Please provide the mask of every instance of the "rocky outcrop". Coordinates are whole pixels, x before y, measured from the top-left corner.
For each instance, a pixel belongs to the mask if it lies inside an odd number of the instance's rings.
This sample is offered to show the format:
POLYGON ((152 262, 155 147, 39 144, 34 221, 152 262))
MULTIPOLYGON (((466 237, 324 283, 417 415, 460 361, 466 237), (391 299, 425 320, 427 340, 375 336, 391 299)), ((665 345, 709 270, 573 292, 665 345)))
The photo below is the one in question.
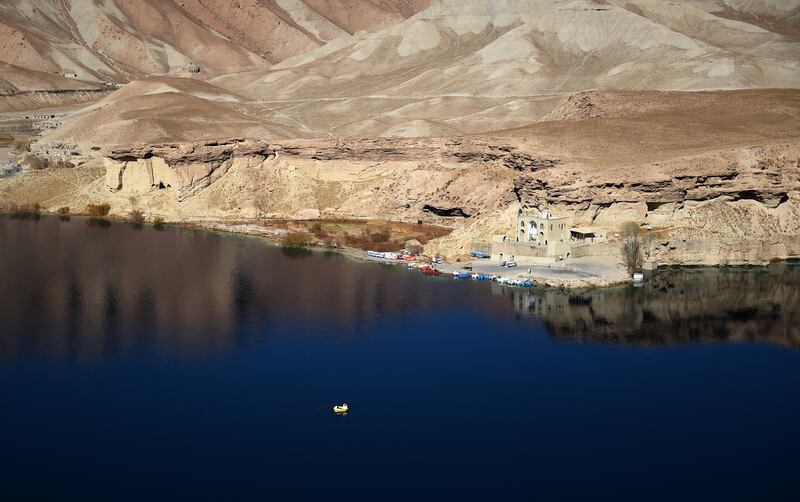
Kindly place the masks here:
MULTIPOLYGON (((471 166, 478 169, 487 165, 518 171, 536 171, 558 165, 558 160, 546 159, 521 151, 517 147, 472 139, 468 140, 420 139, 413 140, 376 138, 372 139, 357 139, 299 140, 274 142, 233 139, 200 143, 173 143, 154 145, 137 145, 112 150, 105 155, 106 185, 109 190, 140 193, 158 190, 173 190, 179 202, 187 200, 218 180, 237 162, 249 166, 260 165, 268 160, 286 160, 290 162, 311 162, 330 168, 342 162, 394 163, 403 162, 435 162, 447 165, 471 166)), ((441 216, 450 216, 451 209, 439 211, 437 204, 422 202, 422 210, 441 216)), ((479 211, 480 207, 458 208, 458 216, 468 217, 470 213, 479 211)))
MULTIPOLYGON (((512 234, 517 208, 547 207, 555 214, 571 217, 572 225, 604 227, 611 236, 626 222, 636 222, 646 230, 648 259, 664 264, 751 264, 800 256, 800 143, 788 140, 704 152, 693 155, 621 166, 597 166, 572 157, 557 158, 539 146, 497 137, 398 139, 247 140, 239 138, 204 142, 130 146, 104 152, 105 180, 102 191, 81 193, 110 202, 114 212, 127 213, 135 205, 174 221, 218 221, 271 218, 360 218, 432 223, 453 227, 453 234, 426 245, 427 251, 451 258, 467 255, 473 242, 487 242, 494 234, 512 234)), ((47 199, 56 207, 78 204, 66 197, 47 199)), ((613 236, 600 251, 613 254, 620 248, 613 236)))
POLYGON ((214 141, 196 145, 188 144, 167 144, 148 146, 144 145, 110 151, 104 159, 106 174, 105 180, 107 188, 113 192, 122 190, 139 193, 157 190, 173 190, 178 202, 184 201, 195 195, 222 177, 235 162, 247 164, 257 164, 274 155, 267 144, 240 140, 230 140, 222 142, 214 141))
POLYGON ((800 147, 795 144, 776 144, 728 150, 695 157, 640 166, 633 170, 617 169, 598 174, 575 175, 556 170, 520 176, 514 182, 514 192, 523 207, 548 207, 555 212, 572 216, 574 225, 594 225, 614 230, 631 221, 650 226, 655 236, 652 252, 653 259, 666 263, 715 264, 757 263, 777 258, 787 258, 800 255, 800 147))

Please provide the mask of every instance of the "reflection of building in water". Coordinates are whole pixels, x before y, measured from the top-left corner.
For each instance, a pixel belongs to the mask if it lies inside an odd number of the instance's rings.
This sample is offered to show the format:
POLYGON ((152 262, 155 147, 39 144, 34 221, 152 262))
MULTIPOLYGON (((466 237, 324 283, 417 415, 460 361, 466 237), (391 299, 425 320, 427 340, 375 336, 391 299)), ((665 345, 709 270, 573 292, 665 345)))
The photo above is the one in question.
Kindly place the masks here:
POLYGON ((563 312, 568 306, 568 299, 563 293, 557 290, 545 289, 537 289, 515 288, 501 285, 498 283, 492 283, 492 289, 494 294, 507 294, 511 296, 514 306, 515 312, 522 314, 534 316, 545 316, 549 314, 563 312))
POLYGON ((652 278, 641 288, 625 287, 576 292, 554 290, 503 288, 512 295, 515 311, 544 319, 554 338, 575 339, 592 342, 645 345, 672 345, 693 342, 742 341, 764 342, 800 349, 800 265, 776 264, 765 270, 741 269, 669 269, 652 278))

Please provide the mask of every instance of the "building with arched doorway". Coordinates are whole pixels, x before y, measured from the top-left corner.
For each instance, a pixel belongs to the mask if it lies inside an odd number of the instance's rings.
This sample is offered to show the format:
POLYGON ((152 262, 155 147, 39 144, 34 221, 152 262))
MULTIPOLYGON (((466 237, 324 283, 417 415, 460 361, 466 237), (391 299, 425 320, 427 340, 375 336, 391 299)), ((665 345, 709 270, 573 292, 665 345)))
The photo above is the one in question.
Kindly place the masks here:
POLYGON ((570 218, 554 216, 549 210, 527 209, 520 209, 517 214, 513 236, 496 236, 492 239, 491 248, 492 259, 499 260, 509 259, 513 256, 514 260, 521 264, 551 262, 569 257, 571 250, 570 218))
POLYGON ((526 210, 520 209, 517 216, 516 235, 516 242, 526 243, 545 248, 545 254, 552 257, 565 256, 569 253, 571 235, 570 230, 570 218, 554 216, 548 209, 542 210, 526 210))

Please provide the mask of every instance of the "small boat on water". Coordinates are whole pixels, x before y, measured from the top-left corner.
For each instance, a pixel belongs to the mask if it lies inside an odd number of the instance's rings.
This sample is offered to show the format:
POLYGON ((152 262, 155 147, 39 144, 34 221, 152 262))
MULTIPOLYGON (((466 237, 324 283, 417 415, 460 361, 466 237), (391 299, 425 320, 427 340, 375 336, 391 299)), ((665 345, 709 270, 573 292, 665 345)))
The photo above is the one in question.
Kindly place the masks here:
POLYGON ((454 278, 459 279, 470 279, 472 278, 472 274, 468 272, 453 272, 453 274, 454 278))
POLYGON ((481 281, 490 280, 491 276, 487 274, 477 273, 476 273, 472 275, 473 280, 481 281))
POLYGON ((345 403, 341 405, 334 405, 333 408, 333 412, 337 414, 346 414, 349 410, 349 406, 345 403))
POLYGON ((437 276, 442 275, 440 271, 432 267, 426 267, 421 269, 421 270, 424 275, 433 276, 437 276))

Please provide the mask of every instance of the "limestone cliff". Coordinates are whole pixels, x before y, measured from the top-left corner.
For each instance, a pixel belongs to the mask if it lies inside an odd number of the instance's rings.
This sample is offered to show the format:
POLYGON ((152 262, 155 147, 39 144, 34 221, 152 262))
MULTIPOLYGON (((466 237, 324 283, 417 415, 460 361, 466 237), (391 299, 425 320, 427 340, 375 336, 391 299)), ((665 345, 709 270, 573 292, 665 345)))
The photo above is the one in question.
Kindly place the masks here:
MULTIPOLYGON (((629 220, 653 227, 648 253, 660 263, 729 264, 754 263, 800 255, 800 145, 795 143, 737 148, 642 166, 642 176, 631 176, 629 169, 581 174, 573 164, 542 156, 495 139, 462 138, 413 140, 390 139, 291 141, 277 143, 237 140, 190 145, 174 144, 135 147, 111 151, 105 159, 107 189, 124 199, 133 196, 160 202, 166 215, 174 219, 233 218, 286 218, 353 217, 435 222, 459 228, 453 235, 431 245, 433 250, 451 256, 467 254, 471 242, 486 242, 493 233, 510 232, 516 207, 549 207, 555 213, 572 217, 572 225, 595 225, 614 231, 629 220)), ((594 252, 616 253, 613 242, 594 252)))

